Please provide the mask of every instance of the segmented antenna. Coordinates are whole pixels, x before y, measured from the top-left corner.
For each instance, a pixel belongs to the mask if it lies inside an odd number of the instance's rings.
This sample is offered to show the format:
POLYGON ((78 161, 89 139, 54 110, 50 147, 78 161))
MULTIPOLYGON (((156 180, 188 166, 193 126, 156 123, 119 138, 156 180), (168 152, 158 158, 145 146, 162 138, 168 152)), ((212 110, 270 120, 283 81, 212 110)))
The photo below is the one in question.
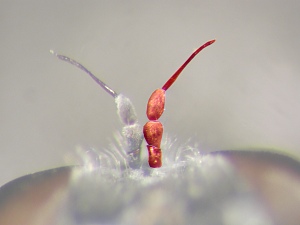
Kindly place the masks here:
POLYGON ((191 54, 191 55, 182 65, 168 80, 161 89, 155 90, 151 95, 148 101, 146 114, 149 120, 144 126, 143 131, 145 139, 148 145, 147 145, 149 156, 148 162, 150 167, 154 168, 158 168, 162 166, 162 152, 160 146, 163 133, 163 126, 158 120, 161 116, 164 111, 165 99, 165 92, 176 80, 183 70, 188 64, 201 50, 215 42, 215 40, 211 40, 204 44, 191 54))
POLYGON ((125 152, 127 153, 129 166, 133 168, 139 167, 141 164, 140 155, 141 149, 141 145, 143 138, 142 129, 137 120, 137 116, 133 105, 129 98, 128 98, 122 94, 119 94, 98 78, 84 66, 78 62, 66 56, 59 54, 50 49, 50 53, 54 55, 61 60, 69 63, 84 71, 86 73, 99 85, 109 94, 114 97, 117 108, 117 111, 119 118, 123 124, 122 133, 125 143, 125 152))

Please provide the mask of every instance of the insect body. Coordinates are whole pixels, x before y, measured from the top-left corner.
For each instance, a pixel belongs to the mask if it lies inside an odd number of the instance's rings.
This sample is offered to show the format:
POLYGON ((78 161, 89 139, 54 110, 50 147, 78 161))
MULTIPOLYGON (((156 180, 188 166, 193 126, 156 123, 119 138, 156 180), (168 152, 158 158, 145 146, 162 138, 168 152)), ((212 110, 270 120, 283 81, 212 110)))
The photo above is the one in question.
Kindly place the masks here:
POLYGON ((196 50, 192 54, 185 62, 169 79, 163 86, 161 89, 158 89, 153 92, 148 101, 146 114, 149 120, 143 127, 143 131, 145 139, 148 144, 147 146, 149 155, 148 163, 149 161, 149 166, 153 168, 157 168, 162 166, 162 154, 160 146, 163 132, 163 126, 158 120, 161 116, 164 110, 165 100, 165 92, 176 80, 182 71, 188 64, 201 50, 215 42, 215 39, 207 42, 196 50))
POLYGON ((121 94, 118 94, 106 84, 94 75, 82 65, 76 61, 68 57, 58 54, 51 50, 50 52, 60 59, 78 67, 85 72, 110 95, 114 97, 117 107, 117 111, 120 119, 124 125, 122 129, 122 135, 126 142, 125 152, 127 153, 129 166, 133 168, 140 166, 140 155, 141 145, 143 138, 143 134, 148 145, 147 145, 149 156, 148 161, 150 167, 157 168, 162 166, 162 155, 160 146, 163 132, 163 126, 158 120, 164 111, 165 97, 165 92, 175 81, 182 71, 187 65, 201 50, 215 42, 215 39, 207 42, 196 50, 192 54, 185 62, 169 79, 163 86, 162 88, 154 91, 150 97, 147 106, 147 116, 149 120, 143 127, 143 133, 137 119, 136 113, 134 107, 129 98, 128 98, 121 94))

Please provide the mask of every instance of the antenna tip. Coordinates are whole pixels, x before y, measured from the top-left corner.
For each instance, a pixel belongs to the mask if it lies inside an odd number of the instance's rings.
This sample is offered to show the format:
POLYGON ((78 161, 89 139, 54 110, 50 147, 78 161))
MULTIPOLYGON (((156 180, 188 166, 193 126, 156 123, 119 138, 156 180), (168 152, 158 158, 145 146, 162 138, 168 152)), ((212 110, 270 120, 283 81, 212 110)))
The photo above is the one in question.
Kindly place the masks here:
POLYGON ((54 50, 50 49, 50 53, 56 56, 57 56, 57 54, 54 50))
POLYGON ((209 44, 213 44, 216 40, 217 39, 214 39, 208 42, 209 44))

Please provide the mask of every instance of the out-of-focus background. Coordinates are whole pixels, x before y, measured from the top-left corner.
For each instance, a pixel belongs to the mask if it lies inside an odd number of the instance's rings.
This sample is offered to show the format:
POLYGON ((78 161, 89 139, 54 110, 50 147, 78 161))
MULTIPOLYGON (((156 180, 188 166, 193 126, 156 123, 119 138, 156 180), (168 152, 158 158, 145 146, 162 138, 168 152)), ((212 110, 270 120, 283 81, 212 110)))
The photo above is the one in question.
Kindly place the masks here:
POLYGON ((252 147, 274 148, 288 154, 300 155, 299 149, 300 143, 300 56, 299 1, 162 1, 127 1, 123 3, 119 1, 29 1, 1 1, 0 6, 0 169, 0 185, 22 175, 44 169, 65 165, 67 156, 73 153, 76 145, 80 145, 100 148, 107 147, 113 137, 113 132, 120 127, 113 98, 100 89, 91 79, 78 69, 58 60, 49 53, 50 48, 75 59, 83 64, 117 91, 123 93, 131 99, 135 105, 141 125, 147 121, 145 111, 147 100, 154 89, 161 87, 164 83, 195 49, 208 40, 216 38, 217 42, 199 54, 185 70, 173 87, 168 90, 165 113, 161 119, 165 127, 165 132, 176 137, 183 143, 190 138, 204 151, 210 151, 222 149, 236 149, 252 147))

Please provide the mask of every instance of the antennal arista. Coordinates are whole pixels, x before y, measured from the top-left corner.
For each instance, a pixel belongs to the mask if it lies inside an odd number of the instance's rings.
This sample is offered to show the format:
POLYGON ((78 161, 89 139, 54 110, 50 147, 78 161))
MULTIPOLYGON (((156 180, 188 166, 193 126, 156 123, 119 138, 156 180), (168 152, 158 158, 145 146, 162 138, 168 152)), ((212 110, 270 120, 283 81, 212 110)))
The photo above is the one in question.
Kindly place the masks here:
POLYGON ((149 156, 148 162, 150 167, 154 168, 158 168, 162 166, 162 154, 160 146, 163 132, 163 126, 158 120, 161 116, 164 110, 165 100, 165 92, 176 80, 183 70, 194 57, 202 50, 216 41, 212 39, 204 44, 191 54, 191 55, 173 75, 169 79, 163 86, 161 89, 158 89, 153 92, 148 101, 146 114, 149 120, 143 127, 143 131, 145 139, 148 145, 147 145, 149 156))

